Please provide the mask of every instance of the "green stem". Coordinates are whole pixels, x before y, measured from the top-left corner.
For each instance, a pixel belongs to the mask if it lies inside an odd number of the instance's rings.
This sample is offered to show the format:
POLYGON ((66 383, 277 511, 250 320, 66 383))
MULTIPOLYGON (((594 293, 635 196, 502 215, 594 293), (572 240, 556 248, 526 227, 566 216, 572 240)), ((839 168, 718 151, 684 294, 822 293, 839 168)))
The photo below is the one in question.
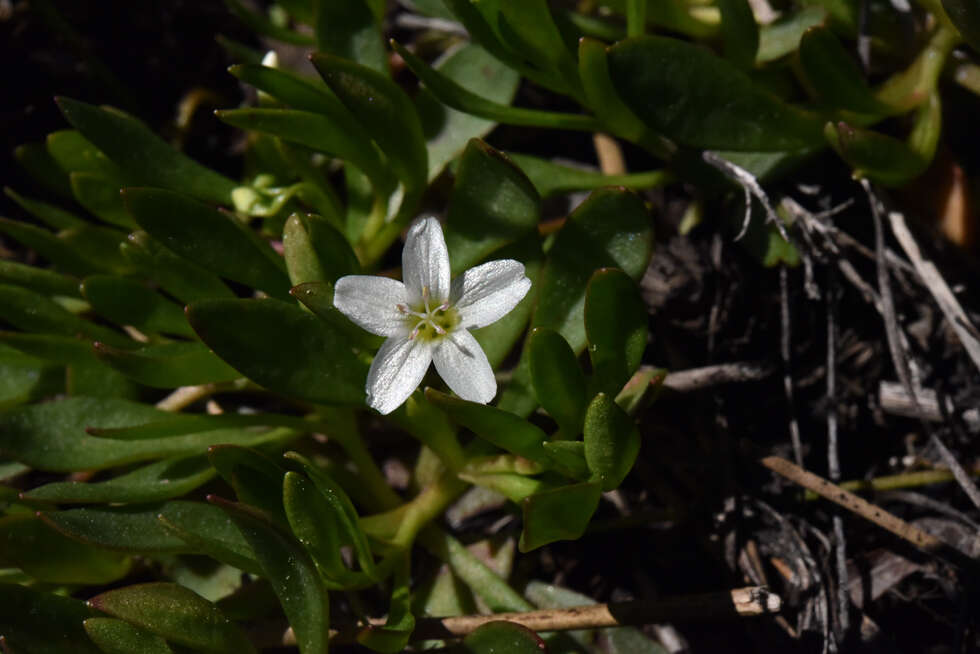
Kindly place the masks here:
MULTIPOLYGON (((874 478, 870 480, 854 480, 837 484, 843 489, 854 492, 867 491, 885 491, 916 487, 952 481, 954 477, 950 471, 941 469, 912 472, 874 478)), ((811 491, 806 491, 804 498, 808 501, 819 499, 819 496, 811 491)), ((972 476, 980 476, 980 470, 972 470, 972 476)))
POLYGON ((941 25, 933 34, 929 42, 916 59, 906 70, 890 78, 876 92, 877 99, 894 107, 897 113, 904 113, 913 109, 928 99, 930 93, 935 89, 939 76, 952 49, 962 40, 954 28, 941 25))
POLYGON ((388 484, 367 448, 359 431, 352 410, 333 409, 325 410, 321 409, 320 413, 326 425, 330 427, 328 434, 337 441, 357 468, 361 484, 367 488, 383 509, 392 509, 401 505, 403 500, 388 484))

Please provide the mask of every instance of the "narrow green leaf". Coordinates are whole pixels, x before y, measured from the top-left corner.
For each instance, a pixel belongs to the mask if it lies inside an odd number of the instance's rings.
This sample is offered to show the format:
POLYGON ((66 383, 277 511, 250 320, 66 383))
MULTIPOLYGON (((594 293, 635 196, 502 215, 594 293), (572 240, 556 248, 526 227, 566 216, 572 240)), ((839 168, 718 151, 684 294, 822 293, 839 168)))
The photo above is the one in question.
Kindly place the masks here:
POLYGON ((204 414, 163 412, 159 419, 140 423, 133 426, 114 428, 87 428, 91 435, 110 439, 130 441, 166 438, 210 431, 269 426, 290 428, 300 432, 324 428, 321 423, 313 422, 302 417, 264 412, 252 414, 244 413, 204 414))
POLYGON ((197 342, 176 342, 143 346, 137 349, 120 349, 97 341, 93 344, 98 359, 137 382, 152 387, 167 388, 234 381, 242 376, 239 372, 220 359, 206 346, 197 342))
POLYGON ((873 115, 885 115, 891 112, 890 108, 876 98, 866 83, 858 65, 837 39, 829 28, 817 26, 809 29, 803 36, 799 46, 799 62, 807 81, 819 97, 833 109, 840 109, 873 115))
POLYGON ((358 633, 357 642, 375 651, 385 654, 396 654, 403 651, 408 643, 415 626, 415 619, 411 610, 411 571, 410 566, 411 558, 408 553, 403 553, 393 575, 391 597, 387 620, 384 626, 370 625, 358 633))
POLYGON ((147 332, 163 332, 176 335, 193 337, 194 333, 186 321, 182 308, 134 279, 102 275, 87 277, 81 285, 81 290, 85 298, 97 313, 120 325, 130 325, 147 332))
POLYGON ((596 131, 602 128, 591 116, 511 107, 476 94, 468 90, 458 83, 429 66, 425 62, 396 42, 392 42, 392 46, 405 61, 408 66, 435 97, 448 106, 459 111, 489 120, 506 124, 586 131, 596 131))
POLYGON ((135 383, 121 373, 98 361, 94 360, 86 363, 72 363, 67 366, 65 390, 69 396, 80 396, 98 398, 118 398, 132 400, 138 399, 139 391, 135 383))
POLYGON ((211 464, 228 484, 233 488, 239 501, 262 510, 268 515, 278 519, 285 525, 282 492, 283 480, 286 470, 277 462, 256 450, 232 445, 217 445, 208 449, 208 458, 211 464))
POLYGON ((170 294, 185 302, 215 298, 230 298, 235 296, 226 285, 215 275, 195 263, 173 253, 145 232, 139 231, 130 234, 127 241, 120 245, 121 254, 136 267, 170 294))
POLYGON ((27 143, 14 148, 14 157, 17 162, 35 181, 55 195, 67 200, 71 199, 72 195, 67 174, 58 164, 50 154, 45 143, 27 143))
POLYGON ((70 176, 73 194, 80 205, 96 216, 111 224, 129 229, 135 227, 135 223, 127 212, 122 198, 120 194, 121 186, 120 181, 97 173, 85 172, 72 172, 70 176))
POLYGON ((339 3, 332 0, 313 0, 313 23, 316 36, 317 50, 353 61, 388 76, 387 53, 383 44, 381 30, 365 0, 349 0, 339 3))
POLYGON ((4 193, 23 209, 53 229, 60 230, 82 225, 86 222, 74 214, 59 207, 39 200, 22 196, 9 187, 4 187, 4 193))
POLYGON ((540 480, 516 473, 500 472, 485 473, 468 471, 459 473, 459 478, 470 483, 493 491, 502 495, 511 501, 518 504, 528 497, 540 491, 546 485, 540 480))
POLYGON ((96 146, 78 130, 65 129, 54 132, 48 135, 46 139, 47 150, 63 171, 69 175, 74 172, 85 172, 98 174, 120 181, 124 174, 123 170, 111 160, 96 146))
POLYGON ((796 51, 804 34, 811 28, 828 24, 829 14, 825 8, 817 5, 803 7, 797 11, 785 15, 778 20, 761 28, 759 32, 759 45, 756 57, 756 63, 760 64, 770 62, 796 51))
POLYGON ((523 527, 518 546, 520 552, 527 552, 552 542, 563 540, 575 540, 581 537, 598 505, 601 493, 600 483, 592 481, 557 488, 540 492, 523 500, 523 527))
POLYGON ((724 42, 724 49, 726 57, 740 69, 753 69, 759 45, 759 31, 750 5, 747 0, 718 0, 718 7, 721 13, 722 24, 721 29, 724 42))
POLYGON ((87 483, 75 481, 54 482, 37 487, 22 494, 25 499, 63 504, 72 503, 136 503, 157 502, 181 496, 199 487, 214 477, 216 473, 204 457, 193 457, 161 460, 104 481, 87 483))
POLYGON ((160 189, 140 188, 128 188, 123 192, 127 207, 138 224, 173 252, 222 276, 263 290, 274 296, 288 297, 289 284, 281 257, 253 231, 230 214, 224 214, 207 205, 180 194, 160 189))
POLYGON ((544 72, 553 79, 560 80, 566 94, 576 98, 581 98, 581 87, 577 72, 576 62, 554 20, 546 0, 500 0, 495 4, 500 7, 497 19, 498 34, 527 61, 544 72))
POLYGON ((425 391, 426 398, 447 412, 451 419, 469 429, 482 438, 505 450, 519 455, 546 466, 550 464, 550 459, 544 452, 541 444, 547 439, 546 434, 536 426, 511 413, 489 406, 456 398, 430 388, 425 391))
POLYGON ((98 271, 109 272, 106 268, 86 259, 78 253, 67 243, 50 232, 37 226, 0 217, 0 231, 27 247, 35 251, 61 271, 71 274, 86 274, 98 271))
POLYGON ((593 373, 593 389, 615 397, 640 365, 647 340, 647 308, 636 283, 623 271, 616 269, 601 269, 592 276, 587 289, 585 307, 585 327, 593 373))
POLYGON ((249 506, 211 498, 229 515, 253 549, 262 567, 265 577, 270 581, 296 637, 296 643, 301 654, 321 654, 327 651, 329 624, 329 603, 326 591, 322 585, 313 562, 295 539, 282 533, 257 511, 249 506))
POLYGON ((94 225, 82 225, 61 232, 57 237, 86 261, 94 270, 120 274, 128 274, 133 272, 131 265, 125 260, 120 251, 121 244, 125 242, 126 234, 116 229, 94 225))
POLYGON ((207 202, 228 203, 232 192, 237 185, 231 180, 201 165, 174 149, 138 120, 115 109, 98 107, 60 96, 56 101, 67 120, 126 173, 126 177, 184 193, 207 202))
POLYGON ((48 361, 65 364, 74 364, 89 365, 97 362, 91 341, 86 338, 80 337, 14 332, 0 332, 0 341, 26 354, 48 361))
POLYGON ((71 313, 55 302, 30 290, 10 285, 0 284, 0 306, 4 307, 3 320, 20 329, 28 332, 58 334, 69 336, 82 335, 87 338, 103 340, 114 345, 125 347, 132 345, 131 339, 107 328, 94 324, 71 313))
POLYGON ((309 282, 335 282, 339 277, 360 271, 356 255, 345 237, 325 220, 314 214, 292 214, 285 224, 282 240, 286 265, 293 286, 309 282))
POLYGON ((697 45, 676 39, 657 36, 645 36, 625 40, 610 48, 608 54, 610 77, 626 104, 653 129, 680 143, 698 148, 762 151, 795 150, 820 143, 820 119, 783 102, 756 86, 746 74, 697 45))
POLYGON ((218 507, 200 502, 174 501, 165 503, 156 516, 160 527, 185 542, 190 550, 210 557, 216 560, 254 575, 262 575, 262 569, 251 547, 239 530, 228 518, 227 514, 218 507))
POLYGON ((63 376, 58 366, 53 366, 41 359, 23 353, 14 348, 0 344, 0 411, 29 401, 44 394, 46 392, 53 393, 61 391, 58 377, 63 376))
POLYGON ((529 179, 503 154, 477 139, 472 139, 462 154, 451 197, 445 232, 453 274, 458 274, 478 263, 503 246, 518 240, 534 231, 540 219, 540 198, 529 179))
POLYGON ((343 333, 350 344, 356 347, 367 350, 376 350, 382 344, 384 339, 365 331, 353 323, 333 305, 333 285, 326 282, 307 282, 291 288, 290 293, 319 318, 343 333))
POLYGON ((866 177, 887 186, 900 186, 924 172, 929 161, 897 139, 880 133, 851 126, 844 122, 828 123, 825 129, 825 135, 832 148, 853 168, 855 177, 866 177))
POLYGON ((32 514, 19 514, 0 518, 0 542, 4 543, 0 555, 0 564, 4 567, 18 567, 37 581, 58 584, 103 584, 110 583, 125 576, 130 571, 130 562, 127 557, 90 546, 69 538, 56 531, 32 514))
POLYGON ((40 514, 43 521, 62 534, 72 539, 95 547, 136 554, 193 552, 194 548, 159 524, 158 517, 164 505, 105 507, 98 506, 78 508, 40 514))
MULTIPOLYGON (((495 126, 494 122, 453 109, 443 104, 426 88, 422 88, 416 96, 415 101, 427 142, 429 167, 428 178, 432 180, 461 152, 471 138, 483 137, 495 126)), ((519 74, 475 44, 470 43, 449 51, 442 57, 433 63, 433 68, 448 79, 455 82, 468 91, 489 101, 507 106, 513 99, 519 83, 519 74)))
POLYGON ((311 56, 311 60, 327 84, 370 134, 388 158, 391 168, 408 189, 422 189, 427 180, 427 153, 421 125, 413 104, 404 91, 384 75, 367 67, 329 54, 318 53, 311 56))
POLYGON ((503 620, 487 622, 477 628, 463 640, 463 649, 468 654, 493 654, 497 652, 507 652, 511 654, 547 654, 548 648, 544 641, 532 630, 520 624, 503 620))
POLYGON ((557 332, 548 328, 539 327, 532 330, 526 347, 530 371, 531 383, 538 401, 557 423, 566 438, 576 437, 581 431, 587 402, 586 393, 586 380, 575 354, 564 338, 557 332))
POLYGON ((220 429, 174 437, 125 442, 89 436, 85 428, 117 428, 138 425, 160 420, 170 414, 140 403, 111 398, 73 397, 15 409, 0 415, 0 452, 5 458, 27 464, 37 469, 58 472, 102 469, 152 459, 203 454, 211 444, 226 443, 248 446, 271 442, 282 442, 294 436, 295 432, 285 429, 260 430, 220 429))
POLYGON ((515 153, 507 153, 508 157, 525 173, 541 196, 546 197, 581 190, 594 190, 604 187, 619 186, 634 190, 640 190, 664 186, 673 181, 673 175, 665 170, 658 170, 618 175, 606 175, 596 170, 591 170, 563 165, 530 155, 515 153))
POLYGON ((606 393, 599 393, 591 402, 586 413, 584 427, 585 458, 592 475, 592 480, 602 485, 602 490, 607 491, 617 488, 632 468, 640 449, 640 433, 631 417, 622 409, 606 393))
POLYGON ((188 309, 188 319, 204 342, 219 356, 247 377, 271 390, 316 402, 348 404, 363 404, 367 366, 355 356, 341 332, 296 306, 272 300, 211 300, 194 303, 188 309))
POLYGON ((80 297, 79 283, 77 279, 38 267, 0 259, 0 282, 19 285, 40 293, 48 295, 61 295, 69 297, 80 297))
POLYGON ((51 592, 46 592, 14 584, 0 584, 0 632, 4 637, 4 644, 12 654, 27 652, 31 654, 63 654, 68 651, 77 654, 104 654, 89 639, 82 627, 83 621, 95 616, 96 612, 80 600, 51 592))
POLYGON ((584 452, 584 443, 580 441, 573 441, 564 440, 560 441, 545 441, 543 446, 547 454, 555 463, 556 467, 568 473, 572 478, 585 481, 590 475, 584 452))
POLYGON ((289 71, 262 65, 248 64, 239 64, 229 68, 229 72, 237 78, 270 95, 278 101, 295 109, 332 116, 339 114, 349 114, 343 105, 327 86, 318 80, 309 79, 289 71))
POLYGON ((168 646, 165 639, 160 636, 124 621, 112 618, 89 618, 83 622, 86 632, 91 640, 95 642, 104 654, 172 654, 173 650, 168 646))
POLYGON ((214 605, 187 588, 171 583, 147 583, 112 590, 96 596, 89 600, 89 605, 110 615, 162 636, 170 641, 209 652, 228 654, 243 654, 254 653, 255 649, 243 632, 214 605))

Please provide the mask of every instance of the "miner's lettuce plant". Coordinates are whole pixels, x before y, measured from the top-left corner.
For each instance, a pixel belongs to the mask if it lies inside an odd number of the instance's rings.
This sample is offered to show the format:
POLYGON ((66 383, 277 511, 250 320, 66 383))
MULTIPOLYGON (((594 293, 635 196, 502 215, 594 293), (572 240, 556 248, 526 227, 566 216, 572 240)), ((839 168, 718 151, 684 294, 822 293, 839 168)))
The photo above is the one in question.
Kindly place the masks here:
MULTIPOLYGON (((605 1, 597 15, 550 9, 543 0, 417 0, 417 11, 461 23, 470 38, 442 35, 415 47, 383 40, 384 3, 373 0, 282 0, 268 17, 231 0, 228 8, 264 37, 309 48, 314 69, 298 73, 231 41, 232 75, 259 91, 256 104, 217 112, 222 121, 245 130, 248 140, 243 179, 231 179, 184 156, 131 114, 59 97, 68 127, 14 153, 47 195, 35 198, 7 188, 23 217, 0 219, 0 231, 44 262, 0 261, 0 499, 0 632, 11 651, 146 652, 247 652, 271 643, 247 638, 242 629, 277 605, 302 653, 327 651, 331 592, 364 593, 388 622, 356 631, 358 642, 381 653, 399 651, 410 641, 416 614, 458 614, 478 596, 492 611, 526 611, 533 606, 439 525, 447 506, 476 487, 504 496, 521 515, 520 551, 583 535, 605 492, 624 482, 641 448, 635 416, 651 399, 660 375, 644 362, 648 315, 637 285, 653 253, 652 218, 639 191, 682 180, 733 217, 743 196, 700 155, 710 149, 763 182, 786 175, 830 148, 859 176, 898 186, 922 173, 934 155, 941 123, 939 75, 962 39, 975 46, 979 23, 969 2, 928 2, 919 52, 876 86, 870 86, 845 45, 857 36, 857 16, 846 2, 791 3, 778 21, 760 27, 746 2, 605 1), (608 176, 518 152, 503 153, 482 140, 499 122, 529 129, 605 132, 663 162, 652 170, 608 176), (388 485, 372 444, 382 431, 418 441, 418 460, 405 496, 388 485), (511 106, 521 79, 580 107, 564 113, 511 106), (463 586, 413 578, 412 553, 418 545, 447 562, 463 586), (592 192, 560 224, 542 225, 541 199, 574 191, 592 192), (389 66, 395 52, 422 83, 412 94, 393 80, 389 66), (876 130, 879 122, 898 117, 907 137, 876 130), (393 271, 406 229, 402 271, 393 271)), ((753 223, 760 261, 795 263, 794 251, 770 226, 753 223)), ((514 641, 537 649, 536 638, 491 627, 466 639, 471 652, 514 641)), ((902 35, 886 27, 871 34, 873 47, 892 54, 905 46, 902 35)))

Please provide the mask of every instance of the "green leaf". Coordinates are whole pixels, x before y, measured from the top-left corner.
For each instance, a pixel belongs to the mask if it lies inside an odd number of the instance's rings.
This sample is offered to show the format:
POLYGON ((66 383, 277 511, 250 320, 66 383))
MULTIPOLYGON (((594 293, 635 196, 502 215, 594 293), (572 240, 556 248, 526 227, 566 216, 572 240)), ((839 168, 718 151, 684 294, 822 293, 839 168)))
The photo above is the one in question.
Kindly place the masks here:
POLYGON ((327 594, 321 583, 313 562, 295 539, 282 533, 259 512, 248 506, 211 498, 226 511, 251 546, 262 567, 264 575, 272 585, 296 638, 296 643, 301 654, 321 654, 327 651, 329 623, 329 603, 327 594))
POLYGON ((548 456, 554 461, 555 465, 574 479, 583 480, 588 480, 590 474, 584 454, 584 443, 580 441, 545 441, 543 446, 548 456))
POLYGON ((225 0, 225 3, 231 12, 236 16, 253 32, 286 43, 299 46, 313 46, 315 43, 313 38, 309 36, 279 25, 275 23, 266 16, 259 12, 251 10, 238 0, 225 0))
POLYGON ((156 502, 181 496, 204 484, 215 476, 215 471, 204 457, 192 457, 161 460, 104 481, 87 483, 75 481, 53 482, 32 489, 22 494, 25 499, 58 503, 135 503, 156 502))
POLYGON ((63 199, 72 199, 72 194, 67 175, 50 154, 45 143, 27 143, 14 148, 14 157, 18 164, 40 185, 63 199))
POLYGON ((157 519, 160 526, 186 543, 189 549, 254 575, 262 575, 262 569, 251 547, 239 530, 229 519, 226 512, 215 506, 198 502, 174 501, 167 502, 157 514, 157 519))
POLYGON ((194 303, 188 309, 188 317, 195 330, 213 351, 247 377, 270 390, 316 402, 362 405, 365 397, 364 385, 368 368, 351 350, 342 332, 296 306, 272 300, 211 300, 194 303))
POLYGON ((95 311, 104 317, 120 325, 130 325, 147 332, 163 332, 176 335, 193 337, 194 333, 186 321, 182 308, 134 279, 102 275, 86 277, 81 286, 82 293, 95 311))
POLYGON ((514 503, 519 503, 529 496, 540 491, 544 485, 543 481, 520 474, 504 472, 489 473, 471 472, 459 472, 458 478, 481 487, 486 488, 502 495, 514 503))
POLYGON ((98 359, 132 379, 144 385, 160 388, 170 388, 232 381, 240 378, 241 374, 219 358, 204 345, 197 342, 176 342, 144 346, 137 349, 119 349, 100 342, 94 342, 94 348, 98 359))
POLYGON ((112 161, 97 147, 79 131, 66 129, 49 134, 46 140, 46 145, 49 153, 65 173, 69 175, 74 172, 85 172, 99 174, 115 180, 120 180, 124 174, 122 169, 112 161))
POLYGON ((125 172, 127 178, 181 192, 206 202, 228 203, 236 185, 233 181, 199 164, 173 148, 157 136, 140 121, 115 109, 98 107, 63 97, 55 98, 65 118, 102 152, 125 172))
POLYGON ((89 260, 76 251, 67 243, 50 232, 37 226, 0 217, 0 231, 14 239, 24 246, 35 251, 60 270, 70 274, 86 274, 99 270, 108 272, 107 268, 89 260))
POLYGON ((518 240, 534 231, 540 219, 540 199, 530 180, 503 154, 477 139, 471 139, 462 155, 453 188, 445 229, 445 234, 454 276, 472 267, 505 245, 518 240))
POLYGON ((426 89, 442 102, 453 109, 489 120, 506 124, 586 131, 594 131, 600 129, 599 124, 590 116, 511 107, 507 105, 473 93, 452 79, 429 66, 421 59, 396 42, 392 42, 392 46, 405 61, 408 66, 425 85, 426 89))
POLYGON ((132 268, 122 255, 120 251, 120 245, 125 241, 126 235, 121 231, 107 227, 92 225, 83 225, 63 231, 57 237, 90 264, 93 269, 119 274, 127 274, 132 272, 132 268))
POLYGON ((942 6, 950 20, 969 45, 976 51, 980 51, 980 4, 973 0, 942 0, 942 6))
POLYGON ((546 197, 581 190, 593 190, 610 186, 620 186, 635 190, 640 190, 664 186, 673 181, 673 175, 665 170, 658 170, 618 175, 606 175, 598 171, 563 165, 533 156, 516 153, 507 153, 508 157, 524 172, 542 197, 546 197))
POLYGON ((787 14, 776 21, 761 28, 759 32, 759 45, 756 57, 756 64, 765 63, 776 60, 797 50, 804 34, 810 29, 814 27, 827 25, 829 17, 827 10, 819 6, 807 6, 795 12, 787 14))
POLYGON ((85 507, 41 514, 41 520, 67 537, 95 547, 136 554, 193 552, 194 548, 162 526, 158 518, 164 505, 115 507, 85 507))
POLYGON ((421 124, 413 103, 403 90, 384 75, 367 67, 325 53, 316 53, 311 56, 311 60, 327 84, 372 137, 388 158, 389 165, 408 190, 419 190, 425 186, 427 179, 427 154, 421 124))
POLYGON ((336 96, 321 81, 306 78, 287 70, 252 64, 239 64, 229 68, 229 72, 237 78, 270 95, 278 101, 295 109, 322 114, 329 116, 350 114, 336 96))
POLYGON ((745 0, 718 0, 718 5, 721 15, 722 23, 721 28, 724 41, 724 49, 726 57, 739 68, 750 69, 754 66, 759 45, 759 31, 750 4, 745 0))
POLYGON ((231 214, 223 213, 186 196, 166 190, 146 188, 129 188, 124 190, 126 206, 138 224, 173 252, 222 276, 265 291, 274 296, 288 297, 289 284, 282 258, 254 232, 231 214))
POLYGON ((396 654, 403 651, 408 643, 415 626, 415 619, 411 609, 411 574, 410 565, 411 557, 407 552, 398 557, 400 558, 393 577, 390 605, 385 626, 370 625, 357 634, 357 642, 375 651, 385 654, 396 654))
POLYGON ((165 639, 160 636, 124 621, 112 618, 88 618, 83 624, 87 634, 105 654, 173 654, 165 639))
POLYGON ((546 434, 538 427, 511 413, 490 406, 464 400, 427 388, 425 394, 427 399, 446 411, 452 420, 471 430, 482 438, 505 450, 547 466, 552 462, 544 452, 541 444, 547 439, 546 434))
POLYGON ((488 19, 488 7, 499 7, 495 25, 501 38, 527 62, 547 74, 555 86, 561 86, 566 94, 580 99, 581 91, 575 59, 569 51, 566 42, 554 21, 546 0, 500 0, 494 3, 482 3, 477 5, 488 19))
POLYGON ((647 340, 647 308, 636 283, 623 271, 616 269, 601 269, 592 276, 587 289, 585 307, 585 326, 593 372, 593 388, 615 397, 640 365, 647 340))
POLYGON ((566 438, 577 436, 581 431, 587 402, 585 377, 575 354, 564 338, 552 329, 540 327, 532 330, 526 347, 532 386, 538 401, 557 423, 566 438))
POLYGON ((215 275, 194 263, 173 253, 151 237, 145 232, 140 231, 130 234, 127 241, 120 245, 120 251, 125 258, 170 294, 184 302, 191 302, 202 299, 235 297, 229 288, 215 275))
POLYGON ((511 654, 547 654, 548 649, 545 643, 534 631, 520 624, 503 620, 487 622, 479 627, 463 639, 463 650, 468 654, 493 654, 497 652, 507 652, 511 654))
POLYGON ((28 333, 12 332, 0 332, 0 341, 24 353, 47 361, 65 364, 74 364, 89 365, 97 362, 91 341, 85 338, 28 333))
POLYGON ((96 596, 89 600, 89 605, 110 615, 162 636, 170 641, 208 652, 231 654, 255 653, 255 649, 243 632, 214 605, 187 588, 171 583, 147 583, 112 590, 96 596))
POLYGON ((924 172, 928 165, 929 161, 900 141, 892 137, 872 131, 853 127, 844 122, 828 123, 825 129, 825 135, 832 148, 853 168, 855 177, 866 177, 887 186, 900 186, 924 172))
POLYGON ((107 177, 97 173, 81 172, 73 172, 70 176, 73 193, 77 201, 90 212, 108 223, 126 228, 136 227, 133 221, 126 211, 120 192, 121 186, 119 180, 107 177))
POLYGON ((610 77, 626 104, 653 129, 680 143, 698 148, 763 151, 793 150, 820 143, 820 120, 799 109, 784 103, 756 86, 746 74, 698 45, 666 37, 645 36, 624 40, 607 50, 610 77))
POLYGON ((356 255, 345 237, 325 220, 314 214, 294 214, 286 221, 282 240, 285 259, 291 282, 295 285, 311 282, 335 282, 339 277, 359 271, 359 265, 356 255))
POLYGON ((233 488, 239 501, 254 506, 285 524, 282 495, 283 477, 287 472, 279 463, 253 449, 229 445, 219 445, 209 448, 208 457, 211 464, 228 484, 233 488))
POLYGON ((57 472, 102 469, 145 460, 202 454, 211 444, 228 443, 248 446, 271 442, 282 442, 294 436, 295 432, 284 429, 263 430, 229 429, 211 430, 174 437, 125 442, 89 436, 86 428, 120 428, 158 421, 170 414, 140 403, 111 398, 73 397, 15 409, 0 415, 0 452, 5 458, 22 462, 36 469, 57 472))
POLYGON ((132 344, 131 339, 107 328, 94 324, 75 315, 65 309, 59 304, 35 292, 15 286, 0 284, 0 306, 4 307, 4 321, 22 330, 29 332, 58 334, 72 336, 80 334, 87 338, 103 340, 109 343, 124 347, 132 344))
POLYGON ((66 372, 66 391, 69 396, 83 396, 101 398, 119 398, 133 400, 137 399, 139 395, 139 389, 132 381, 119 372, 95 360, 87 363, 72 363, 68 365, 66 372))
POLYGON ((316 36, 317 50, 353 61, 386 75, 388 74, 387 55, 382 39, 381 31, 371 11, 364 0, 348 0, 344 2, 336 2, 332 0, 314 0, 313 7, 314 16, 313 23, 316 36))
POLYGON ((46 592, 14 584, 0 584, 0 632, 4 638, 4 644, 9 652, 14 654, 25 652, 32 654, 63 654, 68 651, 77 654, 103 654, 90 640, 82 627, 83 621, 96 615, 95 611, 80 600, 50 592, 46 592))
POLYGON ((341 106, 325 114, 310 111, 254 108, 218 111, 216 115, 223 121, 236 127, 263 132, 348 161, 366 174, 371 181, 372 186, 378 194, 387 195, 395 186, 395 180, 377 147, 371 140, 370 134, 341 106))
POLYGON ((840 109, 873 115, 884 115, 890 113, 890 108, 876 98, 864 80, 862 72, 854 60, 828 28, 818 26, 810 29, 804 34, 799 46, 799 62, 807 81, 819 97, 833 109, 840 109))
POLYGON ((124 576, 130 571, 130 560, 126 557, 78 542, 59 533, 32 514, 19 514, 0 518, 0 565, 18 567, 34 579, 43 582, 59 584, 107 584, 124 576))
MULTIPOLYGON (((26 402, 43 394, 46 387, 51 387, 52 374, 57 375, 59 370, 40 359, 25 354, 5 345, 0 345, 0 411, 26 402)), ((61 389, 51 389, 55 392, 61 389)))
POLYGON ((601 484, 602 490, 607 491, 617 488, 632 468, 640 449, 640 433, 631 417, 622 409, 606 393, 599 393, 591 402, 586 412, 584 427, 585 458, 592 475, 592 480, 601 484))
MULTIPOLYGON (((415 101, 427 142, 429 167, 428 176, 430 181, 440 174, 447 163, 458 155, 470 139, 484 137, 494 126, 495 122, 450 108, 442 104, 427 88, 422 88, 416 96, 415 101)), ((432 65, 435 70, 468 91, 489 101, 503 105, 509 104, 513 99, 519 83, 519 74, 504 64, 477 45, 469 43, 461 47, 452 49, 432 65)))
POLYGON ((86 222, 72 213, 54 205, 38 200, 22 196, 9 187, 4 187, 4 193, 23 209, 46 224, 53 229, 60 230, 82 225, 86 222))
POLYGON ((525 499, 522 506, 523 516, 523 528, 519 541, 518 547, 521 552, 527 552, 552 542, 563 540, 575 540, 581 537, 598 505, 601 489, 599 483, 592 481, 557 488, 540 492, 525 499))
POLYGON ((77 279, 34 266, 0 259, 0 282, 15 284, 46 295, 61 295, 69 297, 80 297, 79 283, 77 279))

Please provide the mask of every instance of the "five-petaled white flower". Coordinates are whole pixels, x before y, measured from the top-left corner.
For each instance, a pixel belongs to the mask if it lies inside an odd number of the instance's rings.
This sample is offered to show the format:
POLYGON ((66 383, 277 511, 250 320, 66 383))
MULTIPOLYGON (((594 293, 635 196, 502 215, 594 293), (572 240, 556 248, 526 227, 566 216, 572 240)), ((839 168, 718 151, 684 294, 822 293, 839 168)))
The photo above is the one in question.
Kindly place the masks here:
POLYGON ((368 374, 366 388, 368 405, 385 415, 399 407, 419 385, 431 362, 450 389, 463 399, 483 403, 489 402, 496 395, 496 381, 486 355, 469 330, 493 323, 511 311, 527 293, 531 285, 522 263, 512 260, 492 261, 469 269, 450 283, 450 260, 441 227, 436 218, 428 217, 414 223, 408 233, 402 256, 403 282, 383 277, 353 275, 340 278, 335 285, 334 306, 366 331, 388 338, 377 352, 368 374))

